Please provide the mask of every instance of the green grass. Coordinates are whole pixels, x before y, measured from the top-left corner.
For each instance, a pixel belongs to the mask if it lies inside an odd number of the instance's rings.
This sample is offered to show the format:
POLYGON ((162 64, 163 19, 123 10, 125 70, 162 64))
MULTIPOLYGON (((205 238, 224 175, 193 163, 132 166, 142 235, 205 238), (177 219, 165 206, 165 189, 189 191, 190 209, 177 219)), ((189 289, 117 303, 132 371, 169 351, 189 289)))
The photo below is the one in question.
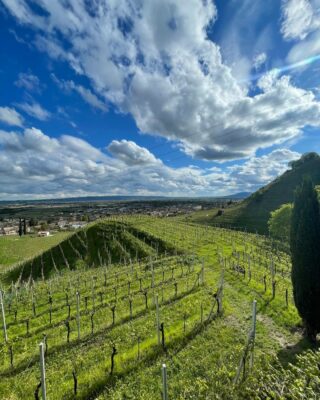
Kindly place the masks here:
POLYGON ((21 236, 23 237, 15 236, 0 236, 0 270, 4 271, 3 270, 7 267, 33 257, 42 252, 45 251, 58 243, 67 237, 69 233, 65 232, 60 232, 48 237, 39 237, 31 235, 21 236))
POLYGON ((103 221, 88 228, 61 244, 68 259, 69 268, 60 254, 51 250, 57 269, 52 268, 52 259, 42 255, 44 274, 38 274, 33 268, 28 274, 18 273, 15 287, 7 287, 5 298, 9 343, 0 342, 0 398, 11 399, 34 398, 34 391, 39 380, 38 345, 46 334, 48 347, 46 359, 48 399, 73 399, 73 370, 78 378, 78 399, 161 399, 161 363, 166 362, 168 369, 169 399, 246 399, 251 398, 304 399, 304 391, 312 399, 320 394, 315 384, 318 356, 307 352, 308 344, 303 341, 299 329, 300 320, 293 303, 290 279, 290 259, 263 236, 201 226, 172 219, 144 217, 130 217, 103 221), (254 369, 240 385, 235 387, 233 382, 251 325, 251 309, 253 298, 258 302, 257 328, 254 369), (165 351, 157 344, 154 295, 159 297, 160 321, 164 323, 166 347, 165 351), (222 282, 223 275, 223 314, 209 313, 215 301, 214 295, 222 282), (76 310, 76 291, 80 291, 81 327, 81 339, 77 339, 76 310), (272 297, 270 263, 275 266, 276 294, 272 297), (110 362, 112 346, 117 348, 114 373, 110 377, 110 362), (74 249, 67 252, 71 239, 73 248, 83 249, 80 261, 76 262, 74 249), (296 370, 305 367, 309 381, 300 376, 296 370), (70 340, 67 344, 67 319, 70 325, 70 340), (296 354, 302 354, 294 369, 289 363, 296 363, 296 354), (202 260, 204 260, 204 283, 201 282, 202 260), (245 272, 245 276, 234 267, 239 264, 245 272), (10 362, 10 345, 13 350, 13 367, 10 362), (301 381, 306 388, 299 398, 301 381), (113 324, 112 309, 115 305, 115 320, 113 324), (285 389, 280 384, 282 377, 286 383, 285 389), (91 318, 93 312, 94 329, 92 333, 91 318), (288 306, 284 299, 288 289, 288 306), (50 323, 50 308, 52 308, 52 319, 50 323), (35 305, 35 315, 33 311, 32 299, 35 305), (27 334, 27 319, 30 328, 27 334), (203 311, 201 323, 201 306, 203 311))

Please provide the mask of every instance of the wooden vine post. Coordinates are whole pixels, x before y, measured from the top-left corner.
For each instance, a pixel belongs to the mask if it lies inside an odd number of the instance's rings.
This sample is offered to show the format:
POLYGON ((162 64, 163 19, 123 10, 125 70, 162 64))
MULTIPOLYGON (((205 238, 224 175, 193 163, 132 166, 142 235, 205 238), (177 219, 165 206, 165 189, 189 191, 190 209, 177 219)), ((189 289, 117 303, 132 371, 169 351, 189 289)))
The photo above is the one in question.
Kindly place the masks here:
POLYGON ((202 262, 201 273, 201 283, 203 286, 204 282, 204 258, 202 258, 202 262))
POLYGON ((7 330, 5 316, 5 312, 3 300, 3 293, 0 289, 0 297, 1 307, 2 319, 3 325, 4 339, 7 344, 8 341, 7 330))
POLYGON ((234 384, 237 384, 240 378, 241 372, 243 372, 243 378, 245 378, 246 366, 246 362, 249 354, 250 356, 250 368, 251 370, 253 366, 254 356, 254 350, 256 331, 256 313, 257 301, 255 300, 253 301, 252 310, 252 322, 250 331, 248 336, 247 343, 244 349, 236 375, 234 379, 234 384))
POLYGON ((272 282, 272 299, 274 299, 276 294, 276 282, 274 279, 272 282))
POLYGON ((76 397, 77 393, 78 383, 76 372, 74 369, 72 372, 74 383, 74 394, 76 397))
POLYGON ((115 323, 115 315, 116 305, 114 305, 111 307, 112 315, 112 327, 115 323))
POLYGON ((132 303, 133 301, 131 297, 130 296, 129 299, 129 304, 130 318, 131 320, 133 317, 132 303))
POLYGON ((158 293, 155 297, 156 311, 156 320, 157 338, 158 344, 159 346, 161 341, 160 336, 160 321, 159 312, 159 308, 158 293))
POLYGON ((92 300, 92 311, 96 310, 95 309, 95 293, 94 282, 92 278, 91 284, 92 300))
POLYGON ((46 400, 46 383, 45 364, 44 347, 43 343, 40 343, 39 347, 40 351, 40 362, 41 380, 41 384, 42 396, 43 400, 46 400))
POLYGON ((12 369, 13 367, 13 349, 11 344, 9 347, 10 361, 10 365, 12 369))
POLYGON ((65 323, 65 325, 67 329, 67 343, 69 343, 70 339, 70 325, 69 320, 66 320, 65 323))
POLYGON ((161 338, 162 346, 163 350, 166 351, 165 342, 165 336, 164 323, 161 323, 160 326, 159 331, 160 329, 161 334, 161 338))
POLYGON ((80 295, 78 291, 76 293, 76 301, 77 317, 77 326, 78 336, 78 340, 80 340, 80 295))
POLYGON ((139 361, 140 359, 140 347, 141 339, 139 335, 137 339, 138 345, 138 352, 137 357, 139 361))
POLYGON ((95 312, 93 311, 92 310, 90 314, 91 326, 91 333, 93 336, 94 332, 94 316, 95 312))
POLYGON ((35 318, 36 314, 36 308, 34 294, 33 287, 31 293, 32 303, 32 307, 33 315, 35 318))
POLYGON ((114 345, 112 349, 111 360, 111 364, 110 375, 114 374, 113 373, 115 364, 114 361, 115 356, 119 353, 118 352, 115 346, 114 345))
POLYGON ((145 308, 148 309, 148 293, 146 289, 145 291, 144 289, 143 294, 145 297, 145 308))
POLYGON ((256 331, 256 313, 257 301, 255 300, 253 301, 252 310, 252 345, 250 361, 250 368, 254 367, 253 366, 254 358, 254 350, 256 331))

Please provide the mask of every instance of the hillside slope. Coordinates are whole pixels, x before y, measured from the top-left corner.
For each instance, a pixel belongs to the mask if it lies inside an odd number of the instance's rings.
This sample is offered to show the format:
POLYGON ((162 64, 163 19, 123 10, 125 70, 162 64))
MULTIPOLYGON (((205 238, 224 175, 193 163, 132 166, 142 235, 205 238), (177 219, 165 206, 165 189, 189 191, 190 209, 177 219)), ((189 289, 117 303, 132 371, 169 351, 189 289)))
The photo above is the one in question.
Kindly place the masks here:
MULTIPOLYGON (((167 365, 168 399, 187 400, 223 399, 228 400, 267 399, 319 399, 319 352, 305 352, 309 344, 301 337, 299 326, 300 320, 293 302, 290 278, 290 260, 287 254, 277 250, 268 238, 232 230, 219 229, 180 222, 170 218, 155 218, 144 216, 128 216, 99 222, 77 232, 78 238, 72 236, 60 244, 70 267, 65 267, 63 257, 52 248, 57 272, 43 254, 44 279, 27 279, 22 285, 14 284, 4 290, 4 303, 8 341, 0 337, 0 398, 13 400, 32 399, 39 388, 39 342, 44 342, 47 397, 51 400, 69 399, 154 400, 162 398, 161 365, 167 365), (254 368, 250 368, 248 346, 248 333, 252 331, 252 302, 257 300, 257 313, 254 348, 254 368), (78 268, 72 246, 79 251, 86 266, 78 268), (139 245, 143 250, 140 257, 135 251, 139 245), (240 359, 247 367, 239 370, 240 359), (127 257, 134 242, 129 263, 127 257), (175 249, 171 255, 165 249, 175 249), (296 361, 295 356, 300 353, 301 358, 296 361), (146 259, 142 253, 149 253, 146 259)), ((33 274, 37 271, 38 260, 34 259, 33 274)))
POLYGON ((79 267, 86 266, 95 267, 103 265, 122 263, 126 264, 134 260, 141 259, 156 254, 166 253, 170 254, 174 252, 174 248, 160 239, 152 236, 135 228, 119 221, 107 221, 101 220, 75 232, 60 242, 56 244, 50 249, 44 251, 35 257, 14 266, 3 274, 3 280, 8 283, 14 282, 18 281, 20 283, 27 280, 46 279, 56 273, 61 273, 67 270, 74 270, 79 267))
POLYGON ((195 214, 192 218, 194 222, 209 223, 216 223, 226 226, 230 225, 239 228, 246 228, 250 231, 257 231, 260 233, 268 233, 268 227, 267 223, 270 216, 270 212, 276 209, 281 205, 293 201, 295 189, 306 175, 310 176, 315 185, 320 185, 320 156, 315 153, 308 153, 302 156, 300 160, 291 163, 291 169, 288 170, 269 184, 254 193, 244 201, 237 205, 226 209, 221 216, 217 216, 217 209, 210 212, 195 214))

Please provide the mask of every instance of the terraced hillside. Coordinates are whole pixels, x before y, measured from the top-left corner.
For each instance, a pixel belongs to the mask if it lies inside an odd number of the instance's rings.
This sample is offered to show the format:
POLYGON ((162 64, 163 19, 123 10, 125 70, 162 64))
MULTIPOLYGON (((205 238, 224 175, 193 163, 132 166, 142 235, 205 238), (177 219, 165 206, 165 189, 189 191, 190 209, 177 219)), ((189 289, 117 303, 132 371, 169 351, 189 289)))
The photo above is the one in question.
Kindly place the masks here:
POLYGON ((123 263, 127 262, 131 259, 138 259, 166 251, 173 252, 173 247, 159 238, 155 239, 146 233, 137 231, 134 226, 129 226, 119 221, 109 221, 102 223, 95 223, 84 229, 71 234, 65 239, 48 250, 31 259, 17 265, 8 272, 4 278, 7 282, 28 280, 41 278, 45 279, 55 274, 64 269, 73 270, 85 265, 94 266, 108 265, 114 263, 123 263))
POLYGON ((264 234, 268 233, 268 222, 271 212, 278 208, 283 204, 292 202, 294 197, 294 192, 297 186, 301 183, 304 176, 310 176, 315 185, 320 185, 320 157, 315 153, 310 153, 305 155, 299 160, 293 163, 291 169, 289 169, 283 174, 266 186, 260 189, 236 206, 225 209, 221 215, 215 210, 196 213, 191 218, 194 222, 221 224, 227 227, 245 228, 253 232, 257 231, 264 234))
POLYGON ((290 267, 289 259, 262 236, 149 217, 129 217, 125 219, 102 221, 74 234, 48 252, 8 272, 4 286, 4 305, 8 341, 2 340, 0 347, 0 399, 31 399, 41 393, 38 343, 44 342, 47 399, 162 399, 161 365, 166 362, 168 373, 168 394, 170 399, 229 399, 268 398, 315 399, 319 397, 318 352, 304 352, 308 345, 302 340, 297 312, 293 304, 289 275, 290 267), (252 302, 255 298, 257 302, 256 334, 253 348, 252 340, 252 302), (289 365, 298 353, 303 353, 294 368, 289 365), (240 361, 245 368, 239 369, 240 361))

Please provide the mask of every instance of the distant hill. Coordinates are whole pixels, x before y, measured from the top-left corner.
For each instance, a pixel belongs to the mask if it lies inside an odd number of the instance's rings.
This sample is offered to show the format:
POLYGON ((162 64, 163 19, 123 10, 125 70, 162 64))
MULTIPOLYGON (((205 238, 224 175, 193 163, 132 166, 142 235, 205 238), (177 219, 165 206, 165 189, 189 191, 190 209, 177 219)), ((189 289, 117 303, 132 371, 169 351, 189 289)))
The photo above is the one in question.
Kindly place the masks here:
POLYGON ((237 193, 226 196, 220 197, 223 199, 228 199, 241 200, 249 197, 252 193, 250 192, 241 192, 237 193))
POLYGON ((40 199, 16 200, 0 200, 0 205, 36 205, 43 204, 47 205, 56 204, 92 203, 97 202, 140 202, 173 201, 199 201, 214 200, 243 199, 249 196, 251 194, 248 192, 243 192, 224 196, 217 196, 213 197, 209 196, 201 197, 182 197, 160 196, 145 196, 125 195, 103 196, 72 197, 68 198, 40 199))
MULTIPOLYGON (((301 182, 304 176, 309 175, 315 185, 320 185, 320 156, 316 153, 306 153, 300 159, 289 164, 290 169, 270 183, 249 196, 248 198, 234 206, 223 210, 222 215, 218 215, 217 210, 213 210, 211 214, 207 214, 206 223, 220 223, 228 227, 228 225, 240 228, 246 228, 250 231, 257 231, 260 233, 268 233, 268 227, 267 223, 270 216, 270 212, 276 209, 281 205, 285 203, 292 202, 294 198, 294 192, 296 188, 301 182)), ((204 223, 205 221, 202 214, 198 221, 204 223)), ((192 220, 197 221, 196 213, 192 220)))
POLYGON ((13 200, 0 200, 0 204, 6 205, 7 204, 57 204, 78 203, 103 202, 108 201, 106 202, 115 201, 142 201, 163 200, 167 200, 168 198, 164 196, 126 196, 117 195, 113 196, 97 196, 77 197, 63 198, 45 199, 13 200))

